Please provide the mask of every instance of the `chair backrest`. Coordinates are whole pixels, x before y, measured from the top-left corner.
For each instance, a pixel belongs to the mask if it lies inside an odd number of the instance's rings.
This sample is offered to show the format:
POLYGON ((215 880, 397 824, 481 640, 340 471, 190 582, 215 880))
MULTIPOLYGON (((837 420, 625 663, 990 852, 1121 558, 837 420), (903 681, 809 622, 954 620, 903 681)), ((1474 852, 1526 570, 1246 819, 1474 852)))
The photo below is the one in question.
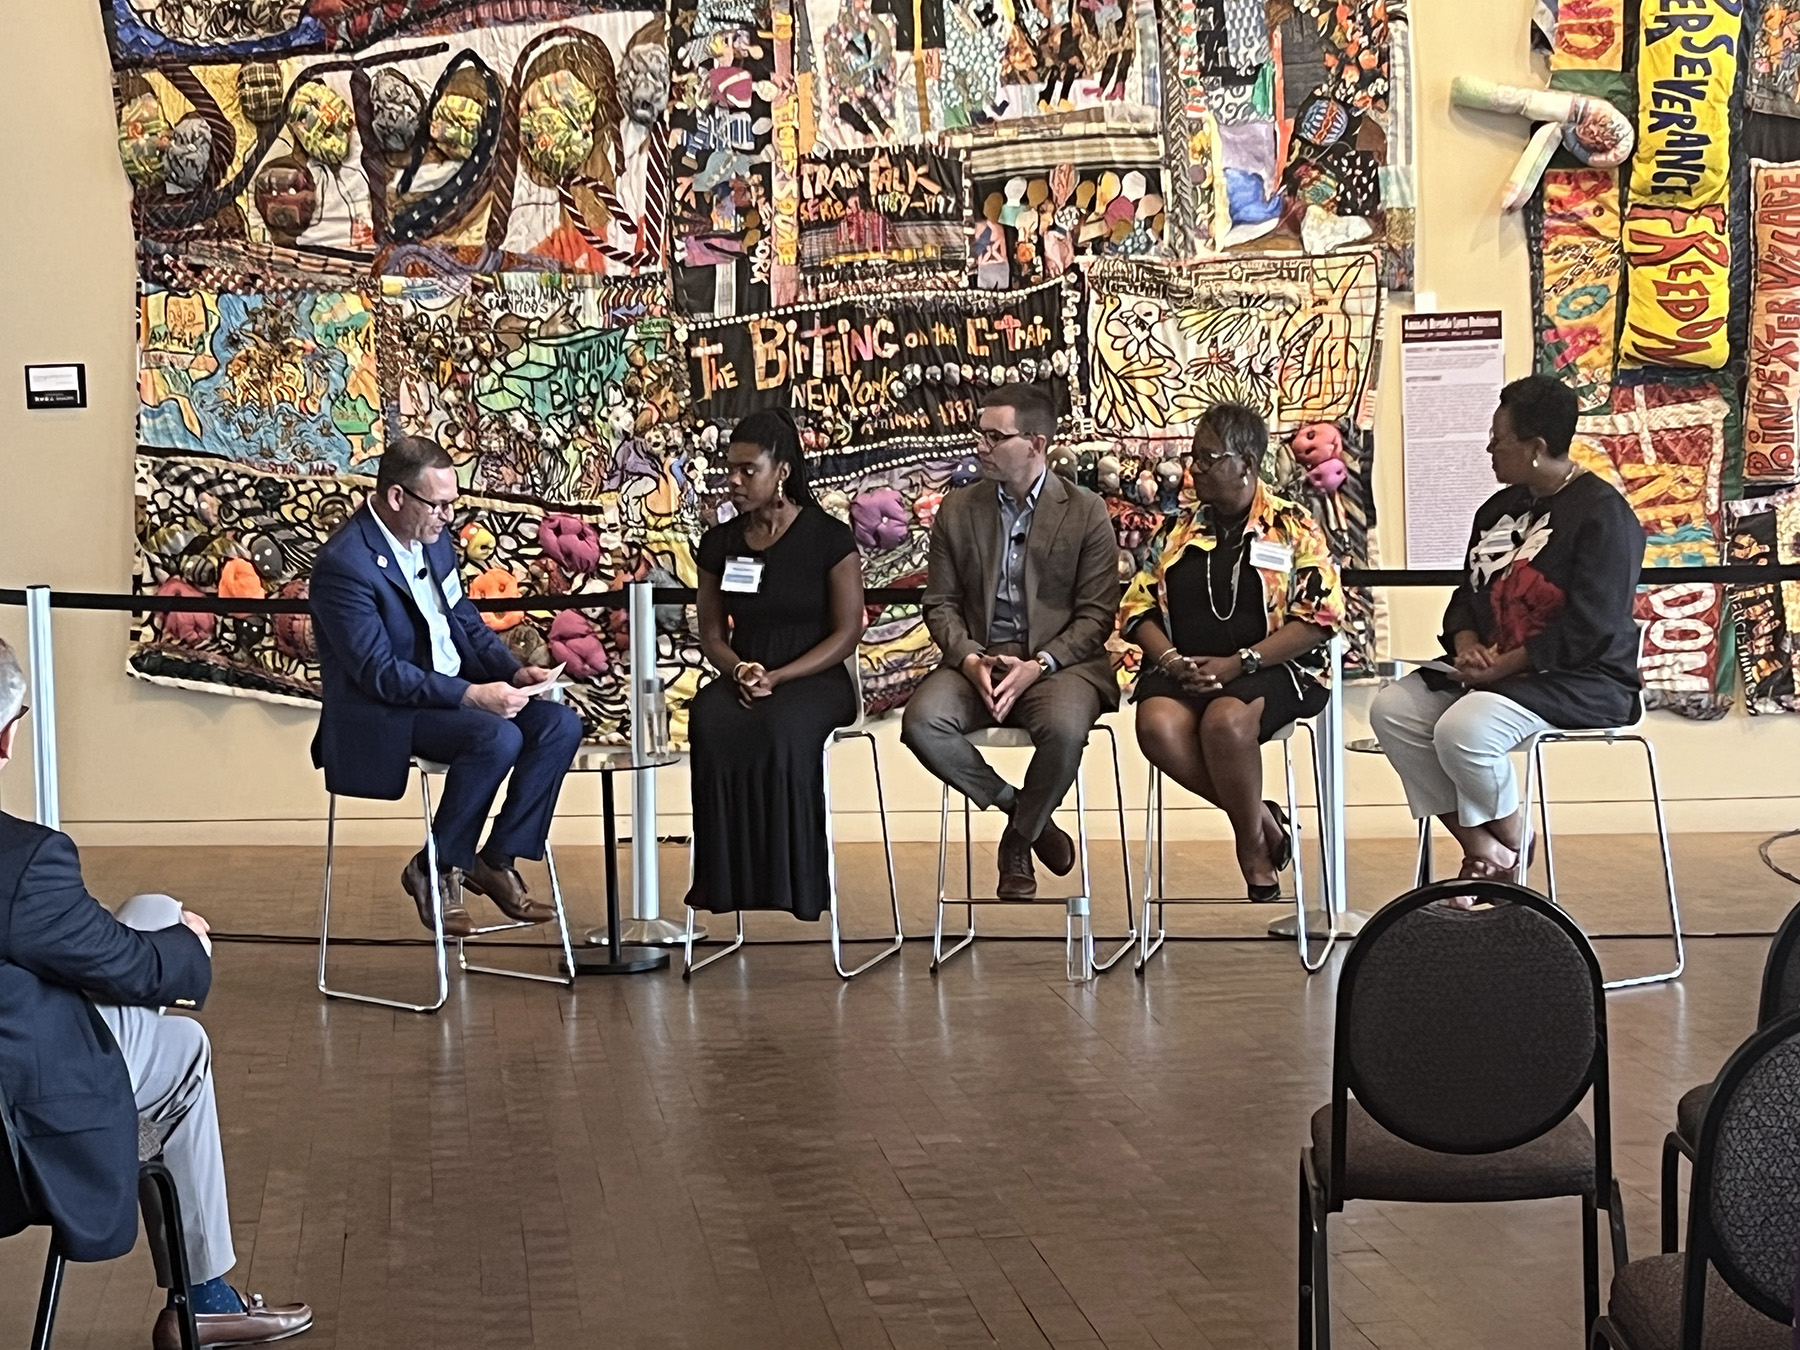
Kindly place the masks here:
POLYGON ((866 719, 862 681, 862 672, 859 646, 848 655, 844 663, 851 677, 855 702, 855 714, 853 720, 837 730, 844 732, 858 731, 864 726, 866 719))
POLYGON ((1765 962, 1758 1019, 1759 1028, 1787 1014, 1800 1011, 1800 903, 1787 914, 1775 935, 1765 962))
POLYGON ((1536 1139, 1565 1119, 1592 1086, 1594 1090, 1598 1180, 1610 1181, 1605 1012, 1601 973, 1592 948, 1574 921, 1544 896, 1511 883, 1459 880, 1428 885, 1401 896, 1370 919, 1344 961, 1338 988, 1333 1077, 1333 1189, 1342 1173, 1347 1090, 1384 1129, 1413 1144, 1454 1155, 1498 1152, 1536 1139), (1468 912, 1437 903, 1458 895, 1472 895, 1491 907, 1468 912))
POLYGON ((1716 1081, 1702 1118, 1691 1185, 1683 1343, 1699 1346, 1707 1263, 1711 1264, 1743 1301, 1784 1325, 1792 1324, 1797 1259, 1800 1255, 1800 1012, 1782 1017, 1751 1036, 1727 1062, 1716 1081))

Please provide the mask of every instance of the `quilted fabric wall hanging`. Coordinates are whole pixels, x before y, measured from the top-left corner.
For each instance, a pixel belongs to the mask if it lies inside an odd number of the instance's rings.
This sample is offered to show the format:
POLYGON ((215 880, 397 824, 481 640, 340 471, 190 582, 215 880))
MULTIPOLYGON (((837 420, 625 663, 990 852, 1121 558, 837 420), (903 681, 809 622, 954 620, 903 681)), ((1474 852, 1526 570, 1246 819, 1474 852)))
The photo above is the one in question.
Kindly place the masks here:
MULTIPOLYGON (((1800 711, 1800 687, 1797 682, 1795 633, 1800 633, 1800 583, 1784 582, 1732 587, 1730 601, 1735 630, 1738 663, 1744 684, 1746 709, 1751 715, 1800 711)), ((1728 561, 1735 565, 1769 566, 1800 564, 1800 491, 1790 489, 1784 492, 1725 504, 1728 561)))
MULTIPOLYGON (((1290 495, 1309 502, 1346 566, 1376 566, 1372 481, 1373 394, 1382 301, 1380 254, 1364 249, 1325 257, 1237 258, 1190 264, 1100 260, 1088 267, 1086 390, 1098 449, 1116 460, 1094 484, 1150 511, 1172 510, 1177 504, 1159 484, 1159 469, 1189 447, 1195 418, 1215 401, 1241 401, 1260 410, 1278 435, 1312 423, 1336 423, 1345 442, 1348 477, 1341 489, 1321 493, 1309 485, 1289 452, 1272 448, 1263 473, 1290 495)), ((1360 659, 1373 660, 1379 648, 1380 610, 1366 591, 1349 597, 1360 659)), ((1135 530, 1127 508, 1116 519, 1123 543, 1135 530)))
POLYGON ((1540 372, 1559 376, 1576 391, 1583 412, 1608 407, 1616 361, 1617 302, 1622 269, 1621 220, 1617 174, 1610 169, 1549 169, 1543 179, 1541 216, 1532 252, 1537 314, 1537 351, 1540 372))
POLYGON ((1411 50, 1407 6, 1399 0, 1303 0, 1267 6, 1224 0, 1171 0, 1163 8, 1162 36, 1164 137, 1182 190, 1172 192, 1171 218, 1178 253, 1282 244, 1321 254, 1366 240, 1390 245, 1385 278, 1394 289, 1410 289, 1414 268, 1416 186, 1412 166, 1411 50))
MULTIPOLYGON (((1170 505, 1170 462, 1205 402, 1246 397, 1285 432, 1308 420, 1340 424, 1350 481, 1316 505, 1346 563, 1374 561, 1368 490, 1372 377, 1382 284, 1410 285, 1411 119, 1404 5, 1206 0, 1195 10, 1182 72, 1167 67, 1168 19, 1146 0, 712 0, 662 11, 589 0, 291 0, 255 7, 215 0, 102 0, 113 58, 120 148, 139 246, 138 584, 147 591, 302 598, 318 544, 353 510, 388 435, 432 437, 452 454, 464 496, 454 528, 469 591, 486 596, 599 593, 638 577, 692 583, 691 545, 718 513, 720 431, 752 407, 794 406, 825 503, 855 526, 871 586, 918 582, 937 502, 974 474, 969 439, 978 392, 1013 379, 1046 382, 1068 417, 1061 469, 1111 493, 1123 560, 1170 505), (1185 249, 1253 244, 1282 253, 1175 267, 1185 249), (1234 218, 1255 197, 1275 218, 1234 218), (1361 238, 1380 246, 1307 257, 1361 238)), ((317 685, 307 621, 176 615, 137 626, 129 666, 140 677, 273 699, 310 699, 317 685)), ((491 619, 517 651, 568 660, 590 736, 619 735, 619 614, 513 611, 491 619)), ((875 612, 863 653, 871 708, 897 706, 935 658, 914 606, 875 612)), ((700 666, 690 632, 670 614, 658 639, 678 726, 700 666)), ((1267 469, 1297 491, 1297 466, 1278 446, 1267 469)), ((1362 596, 1364 647, 1372 652, 1375 610, 1362 596)))
POLYGON ((1745 393, 1744 478, 1747 483, 1792 483, 1796 477, 1796 419, 1800 414, 1800 166, 1751 162, 1751 199, 1754 263, 1747 388, 1745 393))
POLYGON ((1638 70, 1639 118, 1624 225, 1624 252, 1629 272, 1628 299, 1619 352, 1624 364, 1717 369, 1727 362, 1731 264, 1729 104, 1735 90, 1741 10, 1738 0, 1645 0, 1640 16, 1638 70))
POLYGON ((1064 274, 1078 256, 1134 256, 1162 251, 1166 219, 1160 148, 1155 136, 1064 136, 1046 140, 1006 141, 972 150, 968 157, 973 223, 971 258, 974 285, 986 289, 1008 289, 1064 274))
MULTIPOLYGON (((1720 565, 1721 478, 1729 405, 1714 384, 1642 385, 1615 389, 1609 411, 1581 418, 1572 455, 1589 470, 1605 475, 1631 504, 1647 536, 1645 567, 1720 565)), ((1635 613, 1645 628, 1642 667, 1649 706, 1703 719, 1722 717, 1729 707, 1729 660, 1723 587, 1714 583, 1682 582, 1640 588, 1635 613)))

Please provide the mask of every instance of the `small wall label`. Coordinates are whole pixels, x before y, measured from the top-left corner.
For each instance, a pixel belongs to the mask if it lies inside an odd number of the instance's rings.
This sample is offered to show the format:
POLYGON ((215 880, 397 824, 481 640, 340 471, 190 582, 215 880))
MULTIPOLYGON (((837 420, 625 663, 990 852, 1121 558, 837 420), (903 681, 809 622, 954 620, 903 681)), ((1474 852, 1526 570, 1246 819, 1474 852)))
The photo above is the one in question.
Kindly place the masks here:
POLYGON ((25 366, 27 409, 82 408, 87 406, 85 364, 42 364, 25 366))

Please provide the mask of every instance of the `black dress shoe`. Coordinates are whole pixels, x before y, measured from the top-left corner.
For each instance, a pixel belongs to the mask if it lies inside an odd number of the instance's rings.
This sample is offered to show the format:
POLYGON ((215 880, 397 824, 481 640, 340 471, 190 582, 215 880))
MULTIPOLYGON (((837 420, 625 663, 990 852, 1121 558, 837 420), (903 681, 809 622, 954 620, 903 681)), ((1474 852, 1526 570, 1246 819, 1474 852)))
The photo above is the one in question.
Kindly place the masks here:
POLYGON ((1035 899, 1037 892, 1031 845, 1009 824, 1003 832, 998 847, 998 878, 995 895, 999 900, 1028 901, 1035 899))
POLYGON ((1071 837, 1051 820, 1046 823, 1043 830, 1031 846, 1032 851, 1041 862, 1056 875, 1066 875, 1073 869, 1076 859, 1075 845, 1071 837))
MULTIPOLYGON (((309 1329, 313 1321, 313 1311, 305 1304, 267 1305, 260 1294, 246 1297, 243 1311, 236 1313, 202 1313, 195 1316, 199 1346, 210 1347, 267 1343, 297 1335, 309 1329)), ((180 1325, 175 1309, 165 1308, 159 1315, 153 1329, 153 1350, 181 1350, 180 1325)))

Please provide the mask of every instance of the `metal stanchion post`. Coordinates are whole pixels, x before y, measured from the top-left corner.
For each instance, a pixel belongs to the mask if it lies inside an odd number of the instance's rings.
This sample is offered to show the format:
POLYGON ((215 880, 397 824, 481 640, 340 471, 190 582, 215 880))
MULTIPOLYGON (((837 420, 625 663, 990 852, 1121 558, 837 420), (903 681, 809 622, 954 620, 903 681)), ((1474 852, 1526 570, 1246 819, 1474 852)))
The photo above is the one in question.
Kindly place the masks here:
MULTIPOLYGON (((1307 911, 1308 934, 1317 933, 1321 939, 1330 934, 1350 940, 1360 931, 1368 916, 1348 908, 1347 889, 1345 806, 1345 740, 1343 638, 1334 636, 1330 644, 1331 687, 1328 704, 1322 718, 1322 735, 1314 740, 1314 753, 1325 753, 1325 824, 1320 846, 1326 908, 1307 911)), ((1271 937, 1296 939, 1297 918, 1290 916, 1272 922, 1266 930, 1271 937)), ((1295 867, 1304 865, 1297 855, 1295 867)))
POLYGON ((37 823, 54 830, 60 830, 60 816, 55 707, 55 693, 50 588, 40 585, 27 588, 26 597, 29 677, 32 714, 34 778, 37 823))
MULTIPOLYGON (((660 918, 660 870, 656 770, 650 767, 633 773, 632 869, 633 873, 632 918, 621 920, 620 942, 631 945, 674 946, 685 942, 685 926, 660 918)), ((630 654, 628 705, 634 761, 649 758, 663 751, 651 722, 661 717, 661 681, 657 669, 657 645, 652 583, 640 581, 627 586, 630 654)), ((588 931, 585 939, 591 944, 606 943, 609 936, 605 925, 588 931)), ((705 929, 696 929, 696 938, 705 938, 705 929)))

